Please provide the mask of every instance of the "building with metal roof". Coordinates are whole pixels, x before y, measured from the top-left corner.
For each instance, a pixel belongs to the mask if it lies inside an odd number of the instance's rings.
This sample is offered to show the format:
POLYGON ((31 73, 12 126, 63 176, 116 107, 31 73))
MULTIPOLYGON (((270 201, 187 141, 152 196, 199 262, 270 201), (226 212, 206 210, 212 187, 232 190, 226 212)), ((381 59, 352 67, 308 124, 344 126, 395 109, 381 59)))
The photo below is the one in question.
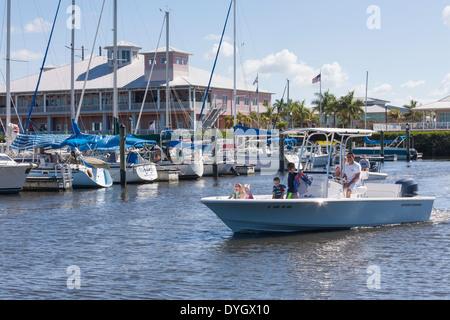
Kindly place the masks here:
MULTIPOLYGON (((125 41, 121 41, 117 44, 119 67, 117 75, 119 96, 119 121, 127 125, 129 129, 138 127, 142 133, 147 133, 149 128, 157 132, 166 125, 166 47, 143 52, 139 46, 125 41)), ((113 85, 113 46, 106 46, 107 54, 93 57, 88 74, 89 59, 75 63, 75 108, 79 107, 82 90, 85 86, 85 93, 81 104, 79 125, 84 131, 108 133, 112 131, 113 85)), ((169 108, 169 126, 173 129, 182 128, 193 129, 201 111, 211 72, 195 68, 189 64, 190 53, 170 47, 169 54, 169 85, 170 89, 169 108)), ((35 102, 31 119, 35 129, 56 133, 70 131, 71 106, 71 65, 49 66, 44 69, 35 102)), ((234 114, 232 105, 234 85, 234 80, 214 74, 202 117, 204 126, 225 128, 225 116, 234 114)), ((17 110, 12 109, 13 123, 26 123, 39 75, 39 73, 11 81, 12 104, 17 110)), ((238 82, 236 86, 236 111, 248 115, 252 112, 265 112, 264 101, 270 105, 272 93, 248 84, 238 82)), ((0 119, 5 120, 6 86, 4 82, 0 86, 0 119)))

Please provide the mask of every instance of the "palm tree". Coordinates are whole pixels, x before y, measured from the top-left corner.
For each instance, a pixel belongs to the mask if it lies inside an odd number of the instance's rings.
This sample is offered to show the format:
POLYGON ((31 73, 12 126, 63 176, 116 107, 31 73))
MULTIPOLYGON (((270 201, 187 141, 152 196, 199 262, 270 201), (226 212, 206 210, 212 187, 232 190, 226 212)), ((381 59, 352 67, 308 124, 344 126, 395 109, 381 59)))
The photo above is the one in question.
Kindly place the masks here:
POLYGON ((419 101, 411 100, 409 105, 404 105, 403 107, 407 109, 408 111, 405 115, 405 119, 410 121, 414 121, 415 122, 420 121, 421 117, 421 113, 418 111, 413 110, 417 107, 419 101))
POLYGON ((364 106, 364 102, 361 100, 354 100, 354 90, 346 95, 341 97, 337 103, 338 114, 342 120, 343 127, 345 127, 345 119, 349 120, 348 121, 348 126, 352 128, 352 119, 362 120, 361 116, 365 113, 361 106, 364 106))
POLYGON ((317 112, 320 114, 325 115, 325 123, 327 126, 328 122, 328 116, 332 114, 334 115, 334 126, 336 126, 337 105, 337 101, 335 95, 329 93, 329 89, 327 91, 321 94, 322 93, 315 93, 317 99, 313 100, 312 102, 315 106, 314 108, 313 106, 313 111, 317 112))
POLYGON ((257 127, 259 123, 260 117, 260 115, 255 111, 253 111, 250 116, 252 120, 252 125, 253 127, 257 127))
POLYGON ((392 109, 388 114, 389 118, 390 118, 396 122, 400 122, 398 121, 403 117, 401 113, 398 109, 392 109))
POLYGON ((312 122, 312 114, 311 110, 305 107, 305 100, 301 101, 303 102, 298 101, 294 102, 291 106, 292 119, 295 127, 296 126, 303 127, 305 122, 309 121, 312 122))
POLYGON ((225 128, 228 129, 232 128, 234 125, 234 117, 232 116, 226 116, 225 119, 225 128))

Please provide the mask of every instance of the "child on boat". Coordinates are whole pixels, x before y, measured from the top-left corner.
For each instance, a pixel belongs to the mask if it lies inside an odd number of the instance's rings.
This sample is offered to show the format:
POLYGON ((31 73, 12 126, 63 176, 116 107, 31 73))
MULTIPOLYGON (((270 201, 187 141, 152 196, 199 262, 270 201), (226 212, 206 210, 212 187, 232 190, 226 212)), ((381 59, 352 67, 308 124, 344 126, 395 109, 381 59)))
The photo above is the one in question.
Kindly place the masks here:
POLYGON ((235 184, 233 192, 228 199, 246 199, 247 197, 247 195, 242 185, 243 184, 236 183, 238 184, 235 184))
POLYGON ((273 190, 273 199, 283 199, 285 195, 286 186, 281 184, 280 178, 279 177, 275 177, 273 180, 274 185, 273 190))
POLYGON ((297 174, 294 163, 288 163, 287 168, 289 172, 288 179, 288 192, 287 199, 295 199, 304 194, 308 193, 308 188, 311 184, 311 180, 300 170, 297 174))
POLYGON ((290 161, 287 165, 288 174, 288 178, 287 182, 288 186, 287 195, 287 199, 293 199, 298 198, 297 190, 294 183, 295 178, 297 174, 296 171, 295 164, 291 162, 290 161))
POLYGON ((245 184, 244 186, 244 190, 246 194, 246 199, 254 199, 253 196, 253 195, 250 189, 250 185, 249 184, 245 184))

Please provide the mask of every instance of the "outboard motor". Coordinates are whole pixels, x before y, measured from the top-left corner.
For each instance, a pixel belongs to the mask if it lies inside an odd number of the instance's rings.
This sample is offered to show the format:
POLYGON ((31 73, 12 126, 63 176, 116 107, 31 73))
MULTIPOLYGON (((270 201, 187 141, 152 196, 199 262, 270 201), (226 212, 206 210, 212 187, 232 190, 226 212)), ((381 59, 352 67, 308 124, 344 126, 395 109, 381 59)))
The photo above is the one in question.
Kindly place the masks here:
POLYGON ((414 197, 419 195, 418 190, 418 184, 414 181, 415 180, 410 178, 408 179, 405 178, 397 181, 396 184, 400 184, 402 186, 401 191, 401 197, 414 197))

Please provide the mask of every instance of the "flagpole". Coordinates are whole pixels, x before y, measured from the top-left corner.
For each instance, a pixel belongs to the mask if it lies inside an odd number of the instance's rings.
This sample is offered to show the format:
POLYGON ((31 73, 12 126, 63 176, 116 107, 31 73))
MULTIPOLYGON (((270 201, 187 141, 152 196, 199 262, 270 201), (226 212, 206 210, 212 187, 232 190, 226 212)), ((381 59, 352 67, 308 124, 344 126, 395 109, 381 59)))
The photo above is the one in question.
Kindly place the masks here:
POLYGON ((367 122, 367 101, 368 97, 367 99, 368 85, 368 76, 369 72, 367 70, 366 77, 366 88, 365 105, 365 115, 364 119, 365 129, 367 129, 366 120, 367 122))
POLYGON ((322 70, 320 70, 320 107, 319 105, 320 113, 320 127, 322 127, 322 80, 321 76, 322 70))
POLYGON ((257 105, 258 121, 258 129, 260 129, 260 117, 259 100, 259 74, 257 74, 257 79, 256 77, 257 81, 257 105))

